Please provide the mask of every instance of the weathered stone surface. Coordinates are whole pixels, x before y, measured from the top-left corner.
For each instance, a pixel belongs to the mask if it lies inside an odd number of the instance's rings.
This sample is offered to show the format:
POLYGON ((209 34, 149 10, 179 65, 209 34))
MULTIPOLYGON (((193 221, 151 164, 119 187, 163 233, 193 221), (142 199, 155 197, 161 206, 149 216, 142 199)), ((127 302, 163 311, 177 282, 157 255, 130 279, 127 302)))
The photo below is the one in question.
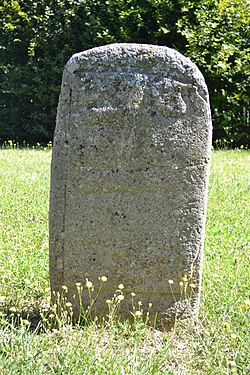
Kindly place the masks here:
MULTIPOLYGON (((72 56, 66 66, 63 77, 53 149, 51 184, 50 215, 50 270, 52 291, 60 291, 63 284, 69 287, 68 299, 73 302, 76 315, 78 311, 76 300, 71 296, 76 292, 75 283, 84 282, 86 276, 96 285, 99 276, 105 275, 109 278, 95 306, 97 315, 106 315, 105 299, 111 299, 115 290, 121 282, 125 285, 125 299, 121 305, 121 316, 130 316, 131 304, 130 292, 135 292, 146 311, 149 302, 153 304, 151 311, 153 316, 158 311, 158 320, 164 323, 174 318, 177 311, 187 317, 196 315, 199 303, 208 175, 211 143, 211 121, 207 89, 202 75, 192 62, 172 49, 150 45, 124 44, 115 44, 92 49, 72 56), (187 294, 191 294, 190 306, 184 302, 179 283, 185 275, 196 287, 193 291, 187 286, 187 294), (173 282, 174 299, 168 282, 170 278, 173 282)), ((82 299, 88 304, 87 292, 82 299)))

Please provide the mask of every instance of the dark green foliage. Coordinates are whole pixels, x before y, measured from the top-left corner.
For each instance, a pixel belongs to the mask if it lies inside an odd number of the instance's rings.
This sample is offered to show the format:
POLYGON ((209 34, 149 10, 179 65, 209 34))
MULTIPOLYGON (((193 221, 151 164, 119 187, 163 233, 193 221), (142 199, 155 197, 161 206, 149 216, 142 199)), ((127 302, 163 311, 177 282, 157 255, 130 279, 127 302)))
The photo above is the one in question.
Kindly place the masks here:
POLYGON ((250 29, 250 4, 248 0, 194 0, 184 4, 182 11, 182 16, 178 21, 177 26, 181 34, 186 38, 187 42, 185 53, 199 66, 205 77, 209 88, 214 128, 214 139, 225 139, 225 143, 238 146, 250 144, 250 112, 249 108, 250 102, 249 98, 250 76, 250 47, 249 43, 250 29))
POLYGON ((199 0, 187 2, 183 0, 44 0, 37 1, 29 0, 1 0, 0 11, 0 135, 1 141, 6 139, 25 140, 31 143, 40 142, 47 142, 52 139, 53 135, 62 71, 67 60, 73 54, 93 47, 116 42, 132 42, 165 45, 176 49, 188 56, 199 66, 206 78, 210 91, 214 125, 216 138, 225 138, 235 145, 249 144, 249 94, 246 90, 249 86, 249 20, 246 9, 248 0, 199 0))

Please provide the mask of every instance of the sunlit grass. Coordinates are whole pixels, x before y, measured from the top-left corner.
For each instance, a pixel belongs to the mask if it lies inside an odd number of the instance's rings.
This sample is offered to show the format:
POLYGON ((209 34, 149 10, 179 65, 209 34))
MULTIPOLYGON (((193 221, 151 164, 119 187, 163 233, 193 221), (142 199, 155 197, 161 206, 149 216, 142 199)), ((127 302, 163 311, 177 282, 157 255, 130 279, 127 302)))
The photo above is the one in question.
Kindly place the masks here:
MULTIPOLYGON (((106 302, 110 307, 110 317, 105 324, 93 320, 82 326, 72 326, 70 319, 70 305, 64 305, 69 313, 58 318, 57 312, 49 309, 48 240, 48 206, 51 150, 6 149, 0 151, 0 168, 1 172, 0 197, 0 374, 162 374, 247 374, 250 370, 249 348, 250 344, 250 275, 249 271, 250 257, 250 172, 250 152, 245 150, 217 151, 213 152, 210 178, 202 293, 199 321, 189 325, 178 322, 171 332, 160 332, 145 324, 140 313, 140 306, 135 306, 133 324, 117 322, 114 313, 115 303, 122 303, 122 298, 118 301, 111 298, 106 302)), ((83 281, 82 285, 91 290, 91 278, 83 281)), ((100 276, 100 281, 104 282, 109 275, 100 276)), ((120 292, 116 295, 123 295, 123 288, 116 286, 120 292)), ((168 284, 171 288, 171 280, 166 280, 168 284)))
POLYGON ((33 306, 42 298, 44 298, 46 289, 49 285, 48 270, 48 204, 50 165, 51 152, 31 150, 0 150, 0 167, 1 173, 0 196, 1 201, 0 216, 0 280, 1 294, 4 293, 7 297, 8 304, 21 308, 33 306))

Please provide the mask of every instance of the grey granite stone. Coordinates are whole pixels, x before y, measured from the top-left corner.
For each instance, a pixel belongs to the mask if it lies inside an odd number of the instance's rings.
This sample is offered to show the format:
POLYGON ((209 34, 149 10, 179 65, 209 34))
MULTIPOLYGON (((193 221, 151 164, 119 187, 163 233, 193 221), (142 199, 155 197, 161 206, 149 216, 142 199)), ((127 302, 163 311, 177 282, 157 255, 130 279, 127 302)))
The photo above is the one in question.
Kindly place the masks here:
MULTIPOLYGON (((207 88, 202 75, 196 66, 188 59, 172 49, 151 45, 127 44, 113 44, 74 54, 64 69, 54 140, 52 163, 50 208, 50 265, 51 289, 59 293, 63 284, 69 286, 68 299, 73 303, 75 316, 80 312, 77 301, 76 283, 85 281, 86 277, 96 285, 103 274, 109 278, 94 306, 94 313, 103 317, 107 314, 106 299, 111 299, 120 282, 125 286, 124 292, 125 298, 121 303, 120 316, 124 318, 131 316, 131 292, 135 292, 137 299, 141 300, 144 312, 152 302, 151 314, 152 318, 157 311, 159 324, 166 325, 178 315, 189 318, 197 316, 200 292, 209 164, 212 128, 207 88), (179 282, 188 279, 184 284, 187 293, 182 293, 179 282), (184 294, 189 296, 188 301, 184 299, 184 294), (175 281, 170 286, 168 279, 175 281), (196 284, 192 289, 189 284, 196 284)), ((88 293, 85 289, 82 296, 84 304, 88 305, 88 293)))

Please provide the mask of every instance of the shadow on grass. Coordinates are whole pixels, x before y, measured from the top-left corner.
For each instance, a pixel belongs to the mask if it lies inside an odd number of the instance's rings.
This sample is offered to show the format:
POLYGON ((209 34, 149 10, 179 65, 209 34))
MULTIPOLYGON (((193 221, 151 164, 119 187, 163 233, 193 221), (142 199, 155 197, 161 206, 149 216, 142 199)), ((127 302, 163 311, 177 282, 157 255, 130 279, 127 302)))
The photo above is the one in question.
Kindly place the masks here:
MULTIPOLYGON (((39 309, 35 309, 24 311, 13 311, 13 309, 7 309, 5 310, 0 311, 1 316, 2 314, 2 326, 4 325, 13 328, 18 328, 24 326, 32 332, 38 333, 42 333, 45 332, 45 328, 43 322, 44 317, 39 309)), ((48 311, 48 316, 50 312, 48 311)), ((57 327, 53 327, 51 328, 55 328, 57 327)))

